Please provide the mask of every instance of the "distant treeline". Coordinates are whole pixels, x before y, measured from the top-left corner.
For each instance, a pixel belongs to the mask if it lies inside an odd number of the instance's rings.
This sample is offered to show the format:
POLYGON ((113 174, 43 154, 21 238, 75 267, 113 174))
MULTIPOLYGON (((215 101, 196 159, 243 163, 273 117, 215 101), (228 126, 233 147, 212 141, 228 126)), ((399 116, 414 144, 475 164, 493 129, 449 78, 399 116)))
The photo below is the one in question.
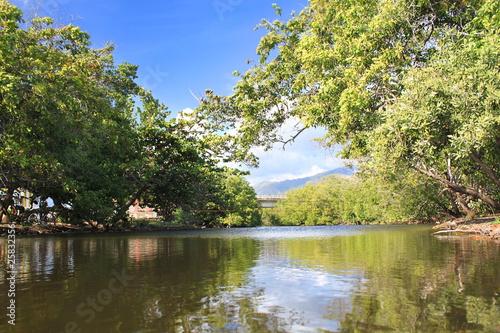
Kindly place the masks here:
POLYGON ((350 223, 355 224, 373 224, 398 223, 410 221, 428 221, 449 215, 446 196, 436 194, 436 185, 421 176, 414 174, 404 179, 394 180, 386 180, 373 177, 352 177, 333 175, 325 177, 319 182, 310 182, 304 187, 286 191, 287 198, 279 203, 272 209, 263 210, 263 217, 264 223, 272 225, 326 225, 350 223))

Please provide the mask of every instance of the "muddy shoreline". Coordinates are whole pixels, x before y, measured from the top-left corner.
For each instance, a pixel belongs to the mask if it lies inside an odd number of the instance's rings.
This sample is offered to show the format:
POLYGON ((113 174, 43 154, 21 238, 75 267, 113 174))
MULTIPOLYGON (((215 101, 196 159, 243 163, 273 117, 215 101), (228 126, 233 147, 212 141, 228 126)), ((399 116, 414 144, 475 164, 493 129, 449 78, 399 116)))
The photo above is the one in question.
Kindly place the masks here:
MULTIPOLYGON (((84 225, 75 225, 59 223, 55 223, 57 224, 43 225, 24 226, 17 224, 15 226, 15 235, 18 236, 54 235, 60 234, 95 233, 103 233, 149 231, 168 231, 191 230, 201 229, 199 227, 189 226, 173 226, 163 227, 151 225, 143 225, 127 227, 108 226, 98 225, 92 225, 88 224, 84 225)), ((6 236, 11 228, 11 224, 2 223, 4 224, 0 224, 0 237, 6 236)))
POLYGON ((500 240, 500 224, 496 224, 496 218, 491 216, 487 217, 484 217, 467 220, 463 219, 451 220, 437 225, 432 228, 437 230, 432 235, 445 236, 449 235, 454 236, 468 236, 478 240, 485 239, 500 240))

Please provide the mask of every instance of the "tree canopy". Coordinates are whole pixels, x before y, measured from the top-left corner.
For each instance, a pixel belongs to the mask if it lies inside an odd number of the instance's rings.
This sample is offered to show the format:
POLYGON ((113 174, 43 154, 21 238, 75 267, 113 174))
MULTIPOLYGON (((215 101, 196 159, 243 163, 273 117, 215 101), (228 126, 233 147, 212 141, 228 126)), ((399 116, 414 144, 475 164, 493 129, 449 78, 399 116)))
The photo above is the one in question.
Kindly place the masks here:
POLYGON ((125 63, 114 67, 111 44, 100 49, 91 49, 89 36, 78 28, 71 25, 54 29, 50 18, 35 18, 28 29, 21 29, 22 15, 18 9, 5 1, 0 1, 0 100, 1 142, 0 165, 2 185, 10 195, 17 188, 24 188, 37 195, 51 198, 57 203, 72 203, 75 213, 101 218, 111 213, 114 206, 121 204, 129 189, 120 180, 129 162, 137 153, 136 137, 132 125, 132 97, 138 94, 139 88, 134 82, 136 67, 125 63), (108 208, 102 212, 105 201, 108 208))
POLYGON ((370 141, 373 153, 372 164, 379 168, 410 168, 428 176, 440 183, 448 190, 456 193, 459 203, 465 211, 471 210, 467 203, 479 200, 497 210, 500 209, 499 195, 500 183, 498 176, 500 171, 499 159, 500 155, 500 74, 499 70, 500 56, 500 41, 498 32, 491 33, 484 30, 471 36, 456 34, 449 37, 451 42, 443 45, 423 68, 410 71, 404 81, 405 90, 396 103, 385 108, 383 113, 384 123, 378 127, 370 141))
POLYGON ((174 211, 179 208, 200 209, 204 198, 221 189, 209 182, 225 173, 216 163, 235 148, 231 140, 219 138, 216 132, 218 128, 198 119, 183 117, 171 118, 167 107, 154 98, 152 94, 135 83, 138 67, 127 63, 115 65, 113 58, 113 46, 109 44, 99 49, 93 48, 89 35, 73 25, 55 27, 51 18, 34 18, 24 29, 21 10, 4 0, 0 0, 0 186, 6 194, 1 196, 1 214, 8 213, 16 190, 23 189, 42 199, 51 198, 59 215, 74 221, 89 220, 104 223, 115 223, 126 218, 127 208, 137 200, 146 203, 166 218, 173 218, 174 211))
POLYGON ((273 225, 325 225, 346 224, 397 223, 403 221, 412 221, 432 220, 447 203, 445 199, 437 195, 436 184, 425 180, 424 176, 417 174, 407 174, 398 179, 382 179, 365 173, 363 176, 353 177, 334 175, 327 176, 318 181, 307 183, 305 187, 290 190, 286 192, 286 199, 278 202, 274 208, 264 210, 263 217, 265 223, 273 225))
MULTIPOLYGON (((401 174, 421 173, 438 184, 437 193, 442 196, 446 192, 452 194, 445 212, 457 215, 484 210, 484 204, 494 210, 500 209, 498 106, 498 61, 499 5, 497 1, 411 0, 384 1, 370 0, 327 1, 311 0, 309 6, 286 22, 264 20, 260 26, 268 30, 257 48, 258 62, 244 74, 235 73, 240 78, 231 96, 220 96, 209 90, 197 111, 202 118, 226 120, 226 127, 232 124, 241 145, 249 148, 256 145, 270 146, 276 142, 291 142, 306 128, 319 126, 327 128, 327 135, 321 140, 327 148, 340 143, 342 157, 356 160, 366 170, 383 178, 402 179, 401 174), (299 119, 295 132, 285 138, 278 134, 279 127, 291 119, 299 119)), ((282 11, 275 5, 277 16, 282 11)))
MULTIPOLYGON (((453 28, 463 31, 483 1, 457 1, 439 0, 427 1, 407 0, 389 1, 367 0, 334 1, 313 1, 300 13, 294 15, 288 22, 264 20, 260 26, 268 30, 257 48, 258 62, 244 74, 236 73, 240 78, 231 96, 218 96, 209 90, 199 109, 199 114, 233 123, 241 135, 241 143, 247 145, 264 144, 291 139, 279 137, 277 129, 288 119, 298 117, 303 122, 297 129, 298 133, 305 127, 325 126, 328 131, 325 143, 340 143, 344 145, 343 157, 359 157, 367 154, 366 140, 368 135, 380 122, 379 110, 396 99, 403 89, 401 81, 408 69, 420 66, 428 60, 446 29, 453 28)), ((276 13, 281 16, 281 10, 276 6, 276 13)))

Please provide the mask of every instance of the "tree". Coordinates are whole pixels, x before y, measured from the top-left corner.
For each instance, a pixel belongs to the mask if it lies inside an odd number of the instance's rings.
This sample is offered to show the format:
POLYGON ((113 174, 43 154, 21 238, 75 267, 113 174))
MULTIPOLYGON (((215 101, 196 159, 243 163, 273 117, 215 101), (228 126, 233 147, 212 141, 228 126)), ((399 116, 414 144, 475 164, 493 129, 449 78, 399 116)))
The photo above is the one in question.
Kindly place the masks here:
POLYGON ((273 209, 265 210, 264 214, 271 225, 324 225, 350 223, 363 224, 375 223, 379 224, 428 220, 434 218, 447 202, 437 195, 436 185, 425 176, 414 173, 399 174, 399 178, 394 174, 389 177, 383 178, 379 174, 366 171, 359 173, 352 177, 347 177, 332 175, 323 178, 319 181, 307 183, 305 187, 290 190, 286 192, 286 199, 279 201, 273 209))
POLYGON ((341 157, 357 159, 361 164, 377 168, 380 173, 389 172, 399 180, 402 173, 420 172, 441 184, 451 195, 446 211, 455 215, 474 212, 470 204, 480 206, 482 201, 498 211, 497 189, 498 185, 497 125, 496 48, 500 7, 497 1, 411 0, 386 1, 364 0, 334 1, 315 0, 298 15, 294 14, 288 22, 263 21, 262 26, 269 30, 256 49, 261 61, 241 76, 232 96, 218 96, 208 91, 198 110, 202 116, 215 119, 227 119, 239 134, 238 141, 244 146, 263 145, 269 147, 275 142, 291 142, 307 127, 323 126, 329 131, 322 142, 327 146, 342 144, 341 157), (281 124, 291 119, 300 119, 295 132, 287 139, 277 134, 281 124), (404 163, 383 165, 387 153, 397 159, 404 155, 404 163), (386 149, 372 148, 379 140, 386 149))
POLYGON ((226 173, 222 179, 223 194, 227 213, 219 219, 219 223, 225 226, 231 227, 238 226, 257 226, 261 224, 260 204, 258 203, 254 189, 250 186, 248 181, 239 174, 230 174, 226 173))
POLYGON ((215 166, 219 153, 232 149, 230 141, 220 147, 221 140, 212 132, 200 137, 199 131, 212 127, 210 123, 189 119, 168 119, 168 108, 135 83, 137 67, 127 63, 116 66, 113 61, 113 46, 108 45, 101 49, 92 49, 89 35, 72 25, 55 28, 50 18, 35 18, 26 29, 19 28, 23 18, 21 11, 4 0, 0 0, 0 186, 8 193, 1 198, 1 211, 7 214, 15 189, 22 188, 44 198, 52 198, 55 204, 54 208, 73 221, 90 220, 102 223, 116 223, 126 217, 126 210, 137 199, 148 203, 168 218, 176 208, 186 202, 195 201, 206 192, 207 177, 219 169, 215 166))
POLYGON ((129 189, 120 179, 128 161, 134 158, 136 136, 131 127, 132 98, 139 90, 133 81, 137 67, 125 63, 115 67, 111 55, 113 49, 110 44, 101 49, 91 49, 89 35, 71 25, 54 29, 50 18, 35 18, 28 29, 21 29, 22 14, 19 9, 2 0, 0 4, 0 145, 0 168, 2 187, 6 188, 8 194, 1 203, 5 211, 9 203, 9 196, 16 188, 24 188, 35 194, 52 198, 59 207, 64 203, 71 203, 74 215, 98 220, 112 213, 115 206, 121 204, 129 189))
MULTIPOLYGON (((232 125, 239 134, 238 142, 244 146, 263 145, 269 147, 275 142, 291 142, 307 127, 324 126, 329 131, 324 141, 327 145, 341 143, 344 147, 342 155, 347 158, 359 158, 368 155, 367 138, 372 130, 382 122, 379 111, 397 98, 403 89, 401 79, 410 68, 420 66, 428 60, 446 29, 452 27, 461 30, 472 20, 482 1, 428 0, 400 0, 396 1, 360 0, 336 1, 314 0, 299 15, 294 14, 288 22, 264 20, 260 26, 268 30, 256 50, 261 60, 243 75, 236 73, 240 78, 231 96, 219 96, 208 90, 197 111, 200 116, 224 122, 225 127, 232 125), (285 121, 298 118, 297 130, 287 138, 279 135, 278 130, 285 121)), ((275 6, 278 16, 282 12, 275 6)))
POLYGON ((141 130, 144 150, 144 161, 140 179, 136 187, 137 191, 136 198, 140 197, 164 217, 171 218, 174 211, 180 207, 189 210, 198 206, 209 193, 209 180, 218 170, 215 161, 203 150, 203 144, 191 137, 185 136, 180 136, 176 133, 179 129, 175 122, 164 122, 161 126, 147 126, 141 130))
POLYGON ((386 121, 377 130, 371 141, 373 149, 373 164, 380 168, 382 163, 397 168, 412 169, 431 178, 439 183, 454 196, 459 208, 464 213, 473 213, 473 202, 484 202, 495 210, 500 210, 500 76, 498 68, 500 61, 500 40, 497 28, 478 31, 472 30, 472 34, 463 34, 453 31, 448 34, 448 40, 423 68, 410 71, 404 81, 405 90, 397 102, 387 107, 382 114, 386 121))

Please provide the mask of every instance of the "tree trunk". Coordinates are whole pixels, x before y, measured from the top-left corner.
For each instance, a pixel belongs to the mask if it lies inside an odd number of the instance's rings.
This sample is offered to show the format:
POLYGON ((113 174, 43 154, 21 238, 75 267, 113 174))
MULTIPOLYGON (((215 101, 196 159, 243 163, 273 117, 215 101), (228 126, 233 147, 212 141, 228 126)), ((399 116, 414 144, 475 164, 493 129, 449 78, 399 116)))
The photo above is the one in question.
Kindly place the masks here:
POLYGON ((439 182, 451 190, 451 191, 463 194, 470 195, 476 198, 481 200, 489 205, 496 210, 500 210, 500 203, 485 194, 480 192, 473 188, 455 183, 452 182, 434 173, 424 169, 417 167, 412 167, 417 171, 439 182))
POLYGON ((4 218, 4 216, 6 216, 8 221, 11 221, 11 217, 8 211, 8 208, 14 204, 13 198, 13 194, 15 190, 16 189, 12 189, 8 188, 5 197, 1 200, 0 205, 0 223, 2 223, 4 218))
POLYGON ((461 215, 460 211, 457 205, 456 204, 455 199, 453 195, 452 191, 450 191, 447 187, 446 192, 448 193, 449 199, 450 204, 452 208, 452 212, 454 212, 454 216, 457 217, 461 215))
POLYGON ((442 207, 445 211, 444 214, 446 214, 456 218, 460 217, 462 215, 456 204, 455 199, 452 192, 449 188, 446 188, 437 195, 440 196, 444 195, 444 193, 448 193, 448 198, 447 200, 449 203, 452 209, 451 210, 447 207, 445 206, 437 200, 438 205, 442 207))
POLYGON ((471 216, 475 215, 475 213, 468 205, 466 201, 462 196, 462 194, 456 192, 454 193, 460 206, 461 206, 463 210, 467 215, 471 216))
POLYGON ((500 180, 495 173, 487 164, 483 162, 475 151, 471 150, 470 155, 476 163, 478 163, 482 169, 486 172, 492 181, 496 184, 499 189, 500 187, 500 180))
POLYGON ((3 205, 1 205, 0 208, 0 223, 3 223, 4 212, 3 205))
POLYGON ((116 224, 125 214, 131 205, 133 205, 136 200, 140 198, 145 191, 146 191, 147 187, 142 187, 144 188, 140 189, 133 195, 131 197, 126 203, 119 208, 113 217, 110 222, 112 224, 116 224))

